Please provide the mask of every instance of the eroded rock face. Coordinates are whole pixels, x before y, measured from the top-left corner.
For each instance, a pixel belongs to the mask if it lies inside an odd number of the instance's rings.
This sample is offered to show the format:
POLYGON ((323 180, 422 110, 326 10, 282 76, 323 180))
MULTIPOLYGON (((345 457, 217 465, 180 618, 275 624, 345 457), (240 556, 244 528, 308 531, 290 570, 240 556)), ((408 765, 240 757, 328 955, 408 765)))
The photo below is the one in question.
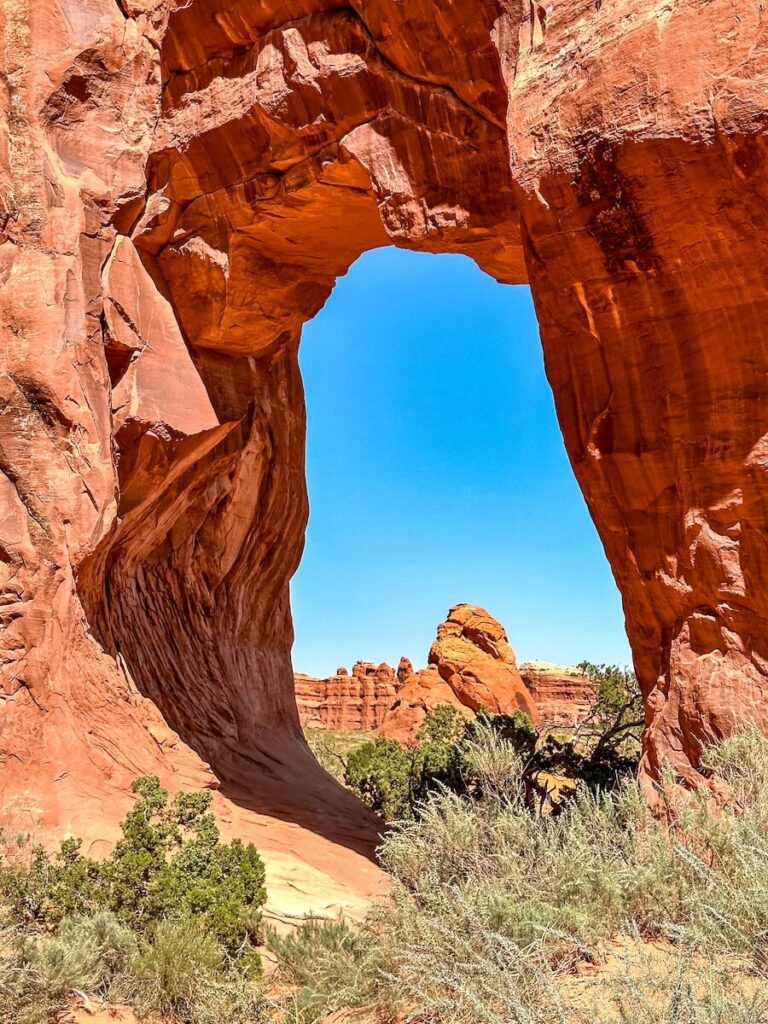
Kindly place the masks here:
POLYGON ((572 668, 556 665, 541 661, 525 662, 520 668, 521 677, 535 704, 542 722, 572 726, 582 721, 587 717, 595 702, 595 692, 590 683, 589 677, 572 668))
POLYGON ((469 721, 475 718, 474 712, 459 700, 454 690, 440 675, 435 665, 430 665, 412 674, 406 681, 395 699, 386 711, 379 729, 380 735, 407 745, 415 745, 426 716, 429 712, 440 706, 449 706, 454 708, 465 720, 469 721))
POLYGON ((428 663, 435 666, 440 676, 451 688, 461 704, 476 712, 483 708, 493 713, 507 713, 513 709, 524 711, 535 721, 537 712, 523 681, 503 626, 484 609, 468 604, 459 604, 450 609, 446 620, 438 626, 437 635, 428 655, 428 663))
POLYGON ((522 710, 534 723, 539 721, 539 712, 522 678, 503 626, 482 608, 467 604, 459 604, 451 608, 445 621, 438 626, 436 638, 429 651, 428 666, 406 679, 384 716, 380 730, 382 735, 408 743, 414 743, 426 713, 439 705, 451 705, 469 720, 482 709, 497 714, 511 714, 522 710))
POLYGON ((454 706, 468 719, 483 707, 495 713, 511 713, 521 709, 545 725, 575 725, 584 720, 594 705, 595 693, 588 676, 573 669, 542 661, 528 662, 519 667, 502 625, 483 609, 465 604, 454 607, 437 631, 437 637, 430 650, 430 665, 416 673, 409 658, 401 657, 397 671, 385 663, 356 662, 351 673, 344 667, 338 668, 335 675, 323 679, 300 673, 294 673, 295 696, 302 728, 376 731, 382 726, 385 735, 413 743, 427 711, 442 703, 454 706))
POLYGON ((299 716, 302 727, 338 730, 361 730, 372 731, 378 729, 388 708, 396 697, 401 684, 393 668, 385 663, 376 666, 372 663, 359 661, 353 667, 351 674, 344 668, 339 668, 334 676, 322 679, 299 673, 294 674, 295 693, 299 716))
POLYGON ((464 252, 503 282, 532 284, 547 368, 568 452, 619 585, 647 710, 644 771, 655 771, 663 757, 692 782, 700 745, 749 715, 768 728, 768 517, 766 175, 767 15, 754 0, 566 1, 556 4, 355 1, 351 8, 328 0, 9 0, 3 5, 0 149, 0 526, 1 804, 37 808, 52 827, 111 819, 125 806, 127 780, 142 770, 176 781, 221 781, 230 797, 348 839, 359 811, 310 766, 293 699, 288 581, 299 560, 306 517, 303 398, 296 357, 301 325, 321 307, 339 274, 365 249, 388 242, 434 252, 464 252))

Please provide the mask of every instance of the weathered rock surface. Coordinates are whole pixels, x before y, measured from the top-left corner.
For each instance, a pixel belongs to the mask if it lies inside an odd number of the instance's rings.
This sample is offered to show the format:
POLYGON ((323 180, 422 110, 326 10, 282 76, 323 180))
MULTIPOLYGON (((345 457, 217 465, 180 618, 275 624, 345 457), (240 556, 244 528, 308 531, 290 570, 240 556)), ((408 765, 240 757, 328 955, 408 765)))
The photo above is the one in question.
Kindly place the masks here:
POLYGON ((353 667, 351 674, 344 668, 339 668, 334 676, 322 679, 299 673, 294 674, 295 692, 301 727, 346 730, 377 730, 387 710, 394 700, 401 685, 394 669, 385 663, 376 666, 372 663, 358 661, 353 667))
POLYGON ((595 695, 588 676, 580 673, 575 669, 540 661, 522 663, 520 670, 521 677, 535 704, 541 721, 547 723, 566 725, 576 725, 587 717, 594 703, 595 695))
POLYGON ((429 652, 428 663, 436 666, 439 675, 451 687, 461 704, 477 713, 482 707, 493 713, 507 713, 511 710, 521 710, 536 720, 537 712, 520 674, 514 653, 508 641, 504 627, 484 609, 468 604, 459 604, 450 609, 446 620, 438 626, 436 639, 429 652))
POLYGON ((302 823, 290 848, 310 857, 316 833, 353 843, 365 825, 362 812, 310 765, 293 697, 288 581, 299 559, 306 516, 303 400, 296 356, 301 325, 321 307, 336 279, 363 250, 386 242, 436 252, 464 252, 501 281, 532 284, 547 368, 569 456, 621 590, 635 662, 646 700, 645 772, 654 772, 664 757, 691 783, 701 745, 750 715, 768 729, 768 364, 767 157, 768 14, 755 0, 565 0, 557 4, 356 1, 346 8, 331 0, 7 0, 0 10, 3 75, 0 79, 0 691, 0 806, 16 803, 52 828, 113 820, 125 808, 127 783, 136 772, 155 771, 171 782, 207 782, 270 817, 302 823))
POLYGON ((450 609, 446 620, 438 626, 436 638, 430 649, 427 667, 407 678, 384 716, 380 730, 382 735, 408 743, 414 742, 427 712, 439 705, 452 705, 466 718, 471 719, 483 708, 495 714, 510 714, 522 710, 536 723, 539 718, 539 712, 523 680, 503 626, 483 609, 469 604, 459 604, 450 609))
POLYGON ((517 673, 514 655, 500 624, 481 609, 457 605, 448 621, 442 624, 432 649, 436 662, 415 673, 410 660, 402 657, 396 673, 389 665, 358 661, 350 673, 342 666, 332 677, 320 678, 294 673, 295 693, 302 728, 374 731, 382 726, 392 706, 397 704, 397 715, 389 715, 386 735, 412 737, 419 729, 425 712, 441 703, 455 706, 468 718, 482 706, 495 711, 520 709, 519 696, 523 684, 525 702, 529 697, 542 724, 576 725, 588 715, 595 697, 588 677, 573 669, 541 661, 523 663, 517 673), (457 636, 458 617, 467 618, 467 627, 457 636), (398 695, 408 683, 403 699, 398 695))
POLYGON ((475 713, 466 705, 461 702, 452 688, 440 675, 435 664, 414 672, 404 684, 400 692, 385 713, 379 731, 382 736, 410 745, 416 743, 418 735, 427 713, 439 706, 452 706, 468 721, 475 717, 475 713))

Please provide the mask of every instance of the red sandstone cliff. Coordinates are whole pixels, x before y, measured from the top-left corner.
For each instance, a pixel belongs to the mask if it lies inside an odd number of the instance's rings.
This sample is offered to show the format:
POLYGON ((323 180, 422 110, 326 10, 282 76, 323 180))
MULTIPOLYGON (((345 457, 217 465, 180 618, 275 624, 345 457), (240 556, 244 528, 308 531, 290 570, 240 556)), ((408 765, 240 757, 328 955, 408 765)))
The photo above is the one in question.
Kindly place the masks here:
POLYGON ((334 676, 323 679, 312 677, 299 673, 294 674, 295 694, 302 727, 347 730, 377 730, 387 710, 395 698, 400 687, 400 683, 394 669, 385 663, 376 666, 371 663, 359 661, 353 667, 351 674, 344 668, 339 668, 334 676))
MULTIPOLYGON (((295 692, 302 728, 376 731, 380 727, 406 681, 416 674, 419 681, 417 685, 429 707, 442 703, 457 704, 456 694, 440 677, 435 664, 415 674, 408 659, 402 659, 397 675, 390 666, 384 664, 377 666, 367 662, 357 662, 351 674, 341 667, 334 676, 323 678, 314 677, 301 673, 294 673, 295 692)), ((524 663, 520 668, 521 679, 528 691, 542 723, 574 726, 587 716, 594 701, 594 692, 588 678, 574 669, 538 661, 524 663)))
POLYGON ((596 697, 588 677, 571 668, 563 667, 540 661, 523 663, 520 667, 520 673, 540 716, 542 722, 555 724, 574 725, 582 721, 587 717, 596 697))
POLYGON ((635 664, 647 703, 643 771, 653 773, 664 758, 691 784, 702 745, 749 716, 768 729, 768 426, 766 422, 768 267, 763 248, 768 228, 768 15, 755 0, 566 1, 547 5, 358 0, 348 7, 321 0, 7 0, 0 10, 3 73, 0 88, 0 805, 39 815, 50 828, 98 828, 124 811, 128 781, 138 772, 157 771, 169 782, 207 782, 268 817, 302 822, 288 847, 310 856, 317 831, 354 844, 364 813, 317 771, 301 739, 293 692, 288 582, 299 560, 306 517, 303 399, 296 355, 302 326, 324 303, 336 279, 363 250, 388 242, 434 252, 463 252, 504 283, 531 283, 549 378, 568 454, 621 590, 635 664))

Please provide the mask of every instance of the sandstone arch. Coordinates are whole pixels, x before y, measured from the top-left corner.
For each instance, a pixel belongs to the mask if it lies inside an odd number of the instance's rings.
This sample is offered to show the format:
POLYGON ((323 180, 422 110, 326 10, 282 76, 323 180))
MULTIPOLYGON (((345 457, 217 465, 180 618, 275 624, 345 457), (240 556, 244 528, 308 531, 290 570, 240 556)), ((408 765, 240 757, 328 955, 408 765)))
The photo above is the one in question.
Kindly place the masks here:
POLYGON ((621 589, 636 666, 647 700, 645 771, 669 758, 682 778, 694 780, 699 745, 748 713, 768 728, 768 481, 765 89, 768 35, 764 6, 743 0, 570 0, 559 5, 360 0, 347 7, 330 0, 90 0, 89 4, 16 0, 4 8, 3 134, 0 147, 0 270, 5 330, 0 359, 0 658, 3 688, 0 746, 2 801, 42 806, 51 823, 113 819, 133 773, 154 769, 180 781, 213 780, 208 761, 230 796, 356 845, 356 808, 311 771, 292 701, 287 583, 300 555, 305 515, 302 393, 295 359, 300 331, 359 252, 383 243, 468 254, 499 280, 532 285, 548 371, 569 456, 621 589))

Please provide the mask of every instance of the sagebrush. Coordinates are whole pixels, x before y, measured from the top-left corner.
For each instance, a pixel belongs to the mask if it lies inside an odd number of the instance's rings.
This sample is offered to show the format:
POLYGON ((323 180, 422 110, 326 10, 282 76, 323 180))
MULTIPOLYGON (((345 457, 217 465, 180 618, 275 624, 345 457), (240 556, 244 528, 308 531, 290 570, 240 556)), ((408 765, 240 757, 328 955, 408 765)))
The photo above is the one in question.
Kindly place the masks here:
MULTIPOLYGON (((326 999, 323 989, 304 995, 320 1020, 326 1006, 364 1006, 429 1024, 574 1024, 578 1021, 687 1024, 725 1024, 725 1020, 767 1022, 765 974, 768 933, 768 741, 754 729, 735 736, 708 752, 703 761, 714 788, 731 796, 725 807, 706 789, 687 795, 666 779, 659 786, 658 800, 670 802, 669 822, 653 816, 638 782, 626 780, 607 793, 585 787, 557 814, 537 815, 526 801, 520 755, 513 743, 481 723, 464 751, 474 770, 479 794, 469 798, 447 790, 430 794, 415 819, 401 822, 384 840, 380 858, 392 877, 393 895, 373 912, 341 959, 330 950, 305 949, 307 963, 319 955, 326 978, 346 962, 345 975, 358 977, 356 990, 326 999), (641 958, 651 952, 640 971, 596 969, 628 942, 641 958), (590 984, 574 984, 578 965, 593 965, 596 974, 590 984)), ((306 970, 301 984, 312 987, 306 970)))

